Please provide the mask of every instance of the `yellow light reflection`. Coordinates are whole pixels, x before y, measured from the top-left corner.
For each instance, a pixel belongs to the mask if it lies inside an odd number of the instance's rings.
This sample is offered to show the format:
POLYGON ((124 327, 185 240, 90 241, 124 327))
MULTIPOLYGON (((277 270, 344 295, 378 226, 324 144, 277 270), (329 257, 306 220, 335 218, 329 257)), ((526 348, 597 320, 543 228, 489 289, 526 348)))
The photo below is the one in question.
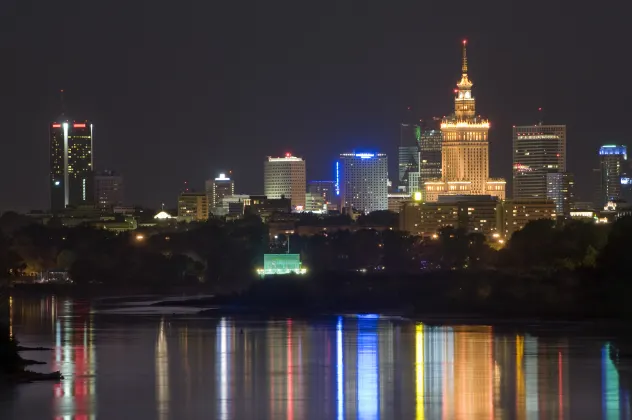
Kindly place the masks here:
POLYGON ((168 348, 165 330, 165 322, 163 317, 160 322, 158 339, 156 343, 155 360, 156 384, 156 407, 159 419, 165 419, 169 418, 169 382, 168 359, 168 348))
POLYGON ((523 373, 524 337, 517 335, 516 338, 516 420, 526 419, 526 409, 525 386, 523 373))
POLYGON ((424 355, 424 335, 423 324, 419 323, 416 327, 415 340, 415 351, 416 355, 415 359, 416 393, 416 420, 421 420, 425 418, 424 405, 424 362, 425 364, 424 355))

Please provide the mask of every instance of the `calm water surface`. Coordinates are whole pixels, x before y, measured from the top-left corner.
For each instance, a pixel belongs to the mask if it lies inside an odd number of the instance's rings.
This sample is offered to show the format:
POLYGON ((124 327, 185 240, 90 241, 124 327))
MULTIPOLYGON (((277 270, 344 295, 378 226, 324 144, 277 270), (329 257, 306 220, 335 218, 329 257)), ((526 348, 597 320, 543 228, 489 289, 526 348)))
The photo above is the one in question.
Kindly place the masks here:
POLYGON ((552 330, 546 339, 523 334, 502 333, 489 326, 431 326, 407 320, 386 319, 375 316, 342 317, 320 320, 259 320, 232 318, 203 318, 190 314, 113 314, 94 302, 51 297, 40 299, 13 298, 12 329, 24 345, 53 347, 53 351, 25 353, 26 357, 44 360, 48 365, 33 368, 41 371, 60 370, 66 379, 60 383, 28 384, 0 391, 0 419, 53 419, 57 420, 130 419, 321 419, 539 419, 630 419, 630 395, 609 355, 607 340, 552 330))

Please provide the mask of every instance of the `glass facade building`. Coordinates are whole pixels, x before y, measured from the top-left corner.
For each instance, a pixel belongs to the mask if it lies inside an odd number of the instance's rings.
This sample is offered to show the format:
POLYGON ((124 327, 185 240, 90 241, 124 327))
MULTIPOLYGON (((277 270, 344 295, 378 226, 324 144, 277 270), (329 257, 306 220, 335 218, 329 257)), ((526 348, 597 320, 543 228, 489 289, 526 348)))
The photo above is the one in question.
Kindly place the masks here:
POLYGON ((627 155, 627 150, 626 146, 620 145, 604 145, 599 149, 601 181, 600 186, 600 202, 596 204, 600 207, 604 206, 609 202, 621 199, 621 179, 626 171, 627 155))
POLYGON ((340 155, 340 159, 336 166, 336 183, 337 193, 340 197, 341 207, 350 208, 366 213, 381 210, 388 210, 388 162, 386 154, 378 153, 346 153, 340 155))

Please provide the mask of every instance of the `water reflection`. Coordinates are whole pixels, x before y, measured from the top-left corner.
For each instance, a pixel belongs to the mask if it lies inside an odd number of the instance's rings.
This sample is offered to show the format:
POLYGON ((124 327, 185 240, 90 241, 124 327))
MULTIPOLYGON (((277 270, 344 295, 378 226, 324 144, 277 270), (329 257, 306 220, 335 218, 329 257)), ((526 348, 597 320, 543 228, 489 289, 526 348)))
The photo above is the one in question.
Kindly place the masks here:
POLYGON ((11 325, 16 335, 27 344, 52 346, 50 365, 45 370, 60 370, 66 378, 62 383, 20 388, 9 413, 5 412, 0 397, 0 418, 44 418, 85 420, 102 418, 217 419, 225 420, 258 419, 356 419, 360 420, 397 419, 568 419, 575 418, 630 419, 630 395, 617 370, 609 343, 587 337, 569 339, 562 334, 544 338, 523 334, 501 333, 488 326, 432 326, 419 323, 382 319, 376 316, 338 317, 330 321, 277 320, 259 321, 228 318, 215 319, 166 317, 116 317, 95 315, 90 302, 50 298, 34 301, 15 298, 11 302, 11 325))

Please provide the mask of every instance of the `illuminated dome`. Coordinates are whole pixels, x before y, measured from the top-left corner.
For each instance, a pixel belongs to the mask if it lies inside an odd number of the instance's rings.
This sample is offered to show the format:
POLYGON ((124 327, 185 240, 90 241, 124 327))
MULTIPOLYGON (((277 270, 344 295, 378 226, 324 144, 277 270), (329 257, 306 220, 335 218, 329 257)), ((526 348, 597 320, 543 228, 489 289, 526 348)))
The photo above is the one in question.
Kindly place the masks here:
POLYGON ((173 218, 171 215, 164 211, 162 211, 160 212, 154 216, 154 219, 161 220, 165 220, 173 218))

